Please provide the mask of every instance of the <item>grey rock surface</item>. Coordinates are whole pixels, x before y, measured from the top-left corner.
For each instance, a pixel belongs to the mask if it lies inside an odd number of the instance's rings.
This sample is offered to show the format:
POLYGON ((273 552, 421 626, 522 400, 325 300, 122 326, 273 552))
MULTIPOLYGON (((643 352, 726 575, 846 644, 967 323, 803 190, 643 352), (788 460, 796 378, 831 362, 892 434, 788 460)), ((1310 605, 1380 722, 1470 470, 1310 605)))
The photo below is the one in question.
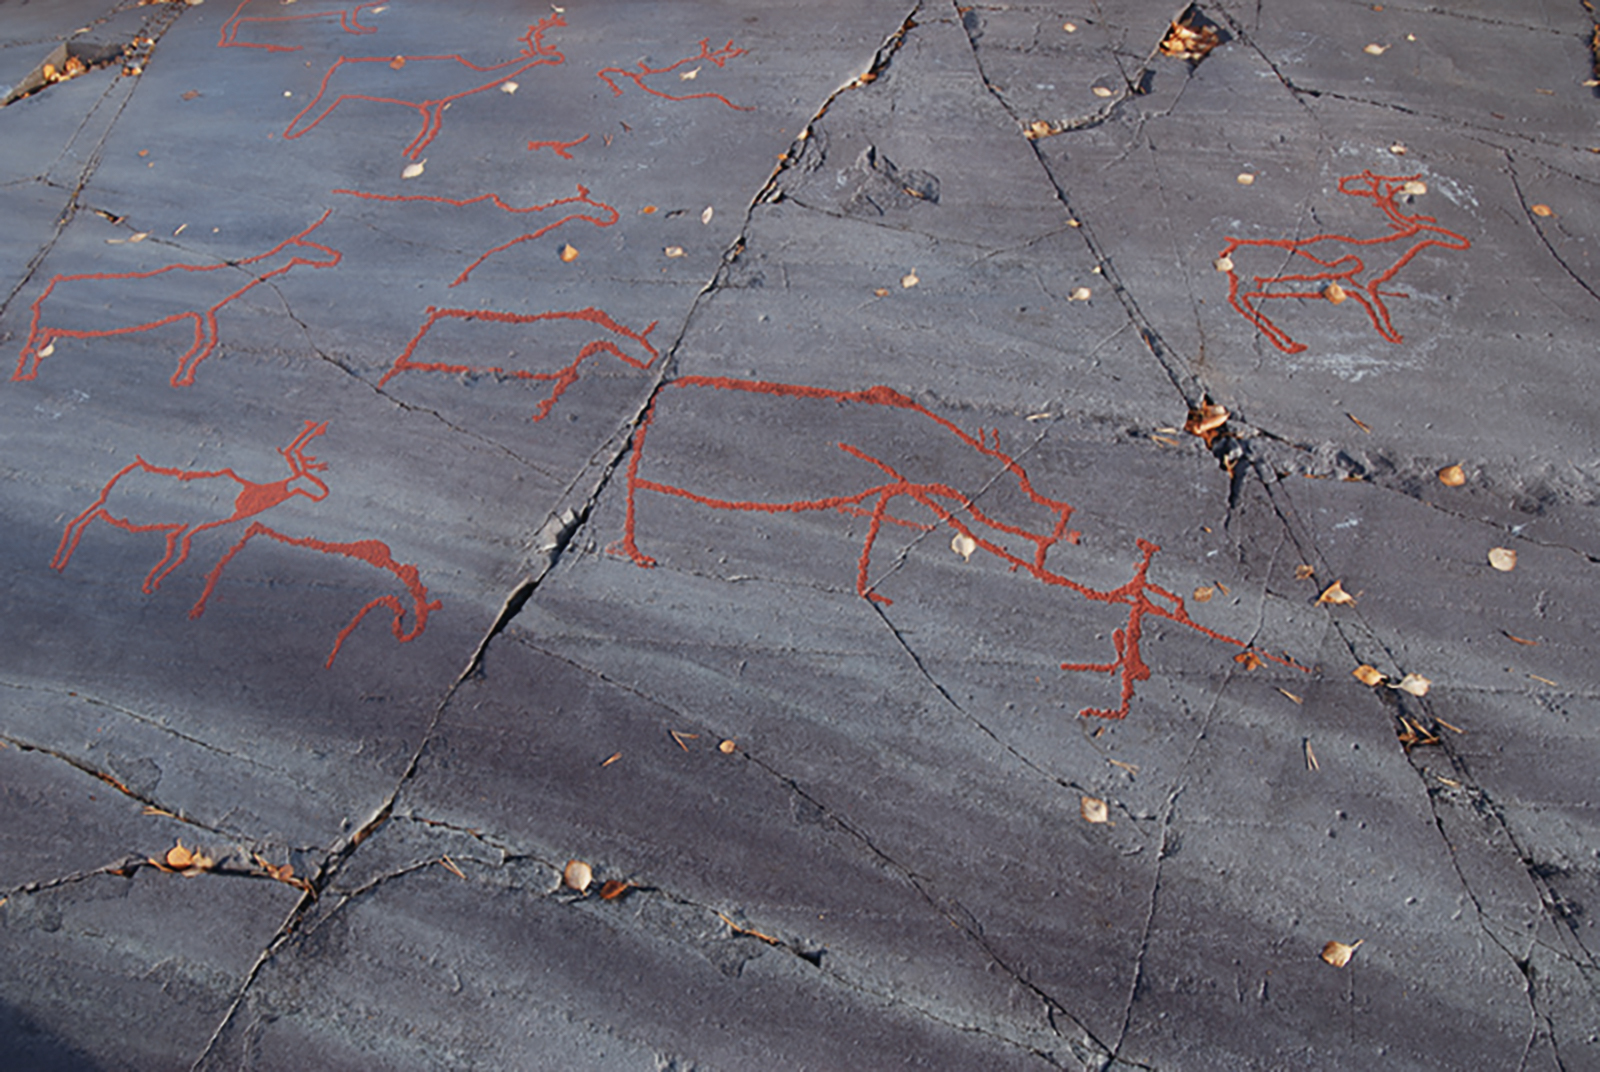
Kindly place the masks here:
POLYGON ((16 358, 1 392, 0 1065, 9 1068, 1199 1069, 1600 1069, 1600 690, 1594 636, 1600 448, 1595 369, 1598 20, 1585 1, 1409 3, 635 3, 0 0, 0 340, 16 358))

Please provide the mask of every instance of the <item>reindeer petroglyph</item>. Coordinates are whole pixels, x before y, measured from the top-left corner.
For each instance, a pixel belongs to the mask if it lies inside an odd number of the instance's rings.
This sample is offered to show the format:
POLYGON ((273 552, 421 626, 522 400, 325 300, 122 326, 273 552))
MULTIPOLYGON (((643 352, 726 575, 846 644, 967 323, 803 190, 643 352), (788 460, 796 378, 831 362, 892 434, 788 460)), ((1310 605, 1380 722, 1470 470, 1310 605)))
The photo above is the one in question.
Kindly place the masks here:
POLYGON ((147 595, 156 593, 165 579, 189 559, 195 538, 205 532, 246 521, 251 523, 209 572, 201 594, 189 612, 192 619, 201 617, 226 567, 254 537, 263 536, 283 544, 362 561, 397 578, 410 596, 413 621, 408 630, 403 624, 407 609, 392 593, 369 601, 339 634, 326 662, 330 667, 343 644, 369 611, 383 605, 393 613, 392 633, 403 643, 422 634, 430 612, 440 608, 439 601, 430 601, 416 566, 395 561, 389 545, 377 540, 334 542, 311 537, 285 535, 255 518, 298 497, 317 503, 327 498, 330 489, 320 475, 329 466, 307 452, 311 441, 325 433, 328 424, 307 421, 297 437, 278 451, 289 468, 289 475, 271 482, 256 482, 241 476, 231 468, 203 470, 154 465, 139 455, 109 479, 93 502, 67 523, 50 566, 64 572, 90 525, 98 521, 131 534, 161 533, 166 551, 145 576, 141 588, 147 595), (151 501, 161 501, 156 483, 174 482, 191 489, 213 481, 224 491, 215 513, 228 512, 204 519, 135 518, 149 509, 151 501), (229 484, 238 487, 227 499, 229 484))
POLYGON ((1332 233, 1293 239, 1228 239, 1218 261, 1229 277, 1229 301, 1236 311, 1258 327, 1272 344, 1287 354, 1307 350, 1263 311, 1262 302, 1278 299, 1323 300, 1338 304, 1349 298, 1363 308, 1377 333, 1390 343, 1402 343, 1403 337, 1393 325, 1386 298, 1407 297, 1403 292, 1384 289, 1405 266, 1426 249, 1466 250, 1472 244, 1465 237, 1439 225, 1435 216, 1402 212, 1396 199, 1426 190, 1420 175, 1402 176, 1376 175, 1369 170, 1337 180, 1341 194, 1370 201, 1381 214, 1388 231, 1365 238, 1332 233), (1247 284, 1234 263, 1250 247, 1275 251, 1280 265, 1285 261, 1301 270, 1249 276, 1247 284), (1369 271, 1367 258, 1396 246, 1401 250, 1386 266, 1369 271))

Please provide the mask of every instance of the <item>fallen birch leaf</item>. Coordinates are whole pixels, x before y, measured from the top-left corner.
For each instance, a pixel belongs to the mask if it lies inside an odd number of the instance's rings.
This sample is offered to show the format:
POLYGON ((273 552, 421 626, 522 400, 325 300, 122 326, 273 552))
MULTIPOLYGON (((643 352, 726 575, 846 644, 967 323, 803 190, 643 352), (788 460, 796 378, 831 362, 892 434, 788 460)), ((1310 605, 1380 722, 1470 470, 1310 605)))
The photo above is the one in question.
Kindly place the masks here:
POLYGON ((41 358, 47 358, 53 354, 55 350, 54 342, 52 341, 39 351, 38 353, 41 358))
POLYGON ((1208 25, 1196 26, 1174 21, 1160 46, 1161 53, 1170 57, 1196 61, 1202 59, 1220 44, 1220 34, 1216 28, 1208 25))
POLYGON ((137 243, 141 242, 150 236, 150 232, 138 232, 131 235, 128 240, 131 243, 137 243))
POLYGON ((1372 43, 1365 46, 1363 51, 1370 55, 1379 56, 1385 53, 1390 46, 1382 45, 1372 43))
POLYGON ((732 739, 725 739, 719 745, 719 750, 722 754, 729 755, 733 754, 737 749, 737 743, 732 739))
POLYGON ((1216 589, 1212 586, 1202 586, 1196 588, 1193 593, 1194 602, 1203 603, 1209 602, 1214 596, 1216 589))
POLYGON ((879 298, 886 297, 891 293, 887 288, 880 287, 874 289, 874 295, 879 298))
POLYGON ((1348 295, 1342 286, 1335 282, 1329 282, 1322 292, 1323 297, 1333 304, 1340 304, 1347 300, 1348 295))
POLYGON ((1204 438, 1222 427, 1230 417, 1230 412, 1223 406, 1208 402, 1203 402, 1200 406, 1190 411, 1183 430, 1190 434, 1204 438))
POLYGON ((1179 441, 1168 436, 1157 434, 1152 434, 1150 438, 1155 441, 1164 445, 1175 447, 1180 446, 1179 441))
POLYGON ((514 94, 520 86, 517 82, 508 80, 500 85, 500 91, 507 94, 514 94))
POLYGON ((1110 757, 1106 757, 1108 763, 1126 771, 1131 775, 1137 775, 1140 769, 1137 765, 1114 759, 1110 757))
POLYGON ((701 212, 700 219, 703 225, 709 225, 713 218, 714 214, 714 207, 709 205, 701 212))
POLYGON ((1342 581, 1337 580, 1322 592, 1317 601, 1318 604, 1332 604, 1337 605, 1352 604, 1356 602, 1355 598, 1345 591, 1342 587, 1342 581))
POLYGON ((1541 203, 1530 206, 1530 211, 1535 215, 1542 217, 1550 217, 1554 215, 1553 210, 1547 205, 1541 203))
POLYGON ((1502 630, 1503 635, 1514 642, 1526 646, 1538 646, 1540 642, 1523 638, 1510 633, 1508 631, 1502 630))
POLYGON ((1052 124, 1043 120, 1036 120, 1029 123, 1025 131, 1025 136, 1031 140, 1050 136, 1056 132, 1052 124))
POLYGON ((1428 190, 1426 183, 1419 180, 1409 180, 1402 185, 1400 189, 1400 193, 1414 196, 1421 196, 1427 194, 1428 190))
POLYGON ((1502 547, 1494 547, 1488 553, 1488 560, 1491 566, 1498 571, 1509 572, 1515 569, 1517 562, 1517 551, 1502 547))
POLYGON ((1543 683, 1552 687, 1559 687, 1557 683, 1549 679, 1529 672, 1528 677, 1532 679, 1543 683))
POLYGON ((1253 671, 1266 664, 1253 650, 1247 649, 1233 657, 1233 661, 1244 666, 1247 671, 1253 671))
POLYGON ((1463 468, 1458 464, 1443 467, 1437 474, 1438 480, 1447 487, 1460 487, 1467 481, 1463 468))
POLYGON ((664 248, 664 255, 670 259, 685 257, 685 250, 680 246, 669 246, 664 248))
POLYGON ((1063 24, 1063 31, 1070 34, 1077 32, 1078 26, 1074 23, 1069 21, 1063 24))
POLYGON ((1091 91, 1096 97, 1107 98, 1113 96, 1113 90, 1104 86, 1094 85, 1091 91))
POLYGON ((1417 697, 1426 696, 1431 686, 1431 681, 1422 675, 1407 672, 1398 684, 1393 687, 1417 697))
POLYGON ((1295 580, 1302 580, 1311 579, 1314 575, 1315 571, 1314 567, 1308 564, 1299 564, 1295 570, 1295 580))
POLYGON ((438 861, 441 865, 461 879, 465 880, 467 877, 463 871, 445 854, 438 861))
POLYGON ((673 730, 668 733, 683 751, 688 752, 686 740, 698 739, 699 735, 694 733, 687 733, 673 730))
POLYGON ((915 269, 901 278, 900 282, 902 287, 908 289, 916 286, 920 283, 920 279, 915 269))
POLYGON ((579 252, 576 248, 569 244, 564 244, 560 251, 559 256, 564 263, 570 263, 579 258, 579 252))
POLYGON ((1277 691, 1298 705, 1303 705, 1304 701, 1303 698, 1281 687, 1277 687, 1277 691))
POLYGON ((168 850, 161 861, 150 858, 149 862, 161 870, 171 873, 177 873, 189 877, 200 875, 214 867, 216 860, 201 853, 188 849, 179 839, 174 847, 168 850))
POLYGON ((688 81, 696 79, 701 69, 699 66, 689 71, 679 73, 680 80, 688 81))
POLYGON ((1320 765, 1316 757, 1309 738, 1303 741, 1303 749, 1305 761, 1308 770, 1312 771, 1316 771, 1320 770, 1320 765))
POLYGON ((1084 796, 1080 799, 1080 811, 1083 819, 1092 824, 1102 824, 1108 821, 1109 815, 1107 802, 1102 799, 1084 796))
POLYGON ((1222 272, 1228 272, 1233 270, 1234 264, 1230 257, 1223 256, 1216 259, 1213 263, 1216 270, 1222 272))
POLYGON ((1332 966, 1341 968, 1347 965, 1356 950, 1364 941, 1364 939, 1351 944, 1334 941, 1327 942, 1321 953, 1321 959, 1332 966))
POLYGON ((653 205, 646 205, 641 210, 641 214, 648 215, 653 214, 658 211, 657 206, 653 205))
POLYGON ((631 883, 613 879, 603 883, 600 889, 600 896, 603 901, 611 901, 620 897, 632 887, 631 883))
POLYGON ((1371 434, 1371 428, 1364 422, 1352 414, 1347 413, 1346 416, 1362 430, 1366 434, 1371 434))
POLYGON ((585 862, 575 859, 568 862, 563 872, 562 879, 564 885, 583 895, 592 883, 593 875, 592 868, 585 862))
POLYGON ((401 171, 401 179, 406 180, 413 179, 422 175, 425 169, 425 161, 419 161, 408 165, 401 171))
POLYGON ((1248 186, 1254 183, 1256 176, 1251 173, 1246 172, 1239 174, 1236 178, 1237 184, 1248 186))
POLYGON ((1402 143, 1396 142, 1389 147, 1389 151, 1395 155, 1405 155, 1408 151, 1406 146, 1402 143))
POLYGON ((1069 300, 1074 301, 1089 301, 1092 295, 1090 288, 1080 286, 1073 289, 1069 295, 1069 300))
POLYGON ((603 768, 607 767, 621 758, 622 752, 615 752, 606 759, 599 766, 603 768))
POLYGON ((1362 683, 1372 687, 1386 682, 1386 676, 1371 666, 1364 663, 1352 672, 1362 683))
POLYGON ((976 551, 978 546, 976 540, 968 534, 958 533, 952 537, 950 545, 953 552, 962 556, 965 561, 970 561, 971 555, 976 551))

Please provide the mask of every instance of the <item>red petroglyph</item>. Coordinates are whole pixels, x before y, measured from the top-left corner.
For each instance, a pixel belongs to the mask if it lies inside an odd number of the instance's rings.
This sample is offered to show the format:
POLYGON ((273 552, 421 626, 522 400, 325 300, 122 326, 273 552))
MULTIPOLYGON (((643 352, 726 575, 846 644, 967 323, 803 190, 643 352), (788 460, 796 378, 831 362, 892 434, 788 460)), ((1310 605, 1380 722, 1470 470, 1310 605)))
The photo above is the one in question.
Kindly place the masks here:
MULTIPOLYGON (((298 497, 320 503, 330 492, 319 474, 328 467, 306 451, 311 441, 326 432, 327 424, 307 421, 299 434, 279 451, 289 468, 289 477, 262 484, 240 476, 231 468, 208 471, 154 465, 138 456, 109 479, 95 500, 67 524, 50 566, 64 572, 90 524, 98 520, 130 534, 162 533, 166 551, 145 577, 141 589, 149 595, 158 591, 163 580, 188 559, 196 535, 250 519, 298 497), (195 487, 206 481, 230 481, 237 486, 228 514, 209 520, 133 520, 133 512, 159 496, 158 489, 135 473, 195 487)), ((396 576, 410 596, 415 619, 409 631, 402 627, 406 609, 395 595, 383 595, 365 604, 338 636, 326 664, 331 666, 342 645, 368 612, 382 605, 394 613, 392 632, 403 643, 423 633, 429 613, 440 608, 439 601, 430 602, 416 566, 396 562, 388 545, 376 540, 337 542, 285 535, 254 519, 244 533, 209 572, 202 593, 190 611, 190 618, 201 617, 226 565, 258 534, 288 545, 358 560, 396 576)))
POLYGON ((1220 256, 1231 259, 1247 247, 1260 247, 1277 251, 1295 266, 1309 265, 1305 271, 1251 276, 1253 286, 1243 285, 1237 267, 1228 269, 1230 305, 1258 327, 1273 345, 1285 353, 1299 353, 1306 349, 1263 312, 1259 304, 1269 299, 1328 300, 1330 284, 1340 288, 1331 294, 1352 299, 1363 308, 1377 333, 1391 343, 1401 343, 1404 337, 1394 328, 1385 298, 1409 296, 1402 292, 1382 289, 1423 250, 1432 247, 1464 251, 1472 245, 1466 237, 1438 225, 1435 216, 1403 213, 1395 200, 1422 176, 1376 176, 1370 170, 1338 179, 1338 191, 1348 196, 1370 200, 1383 216, 1389 231, 1364 239, 1340 234, 1322 234, 1300 239, 1229 239, 1220 256), (1400 256, 1362 282, 1358 277, 1368 270, 1364 250, 1400 243, 1405 244, 1400 256))
MULTIPOLYGON (((1080 534, 1068 527, 1074 507, 1037 491, 1024 468, 999 446, 999 431, 979 429, 976 437, 891 388, 879 386, 856 392, 720 377, 689 376, 667 382, 637 431, 627 469, 627 503, 623 537, 611 549, 646 568, 656 562, 638 548, 638 493, 648 491, 683 499, 709 509, 770 514, 839 511, 871 519, 857 562, 856 591, 861 597, 887 605, 891 601, 871 589, 871 555, 884 523, 930 531, 942 525, 1008 565, 1045 584, 1077 594, 1091 602, 1128 608, 1125 624, 1112 632, 1116 659, 1106 663, 1061 663, 1063 671, 1114 674, 1120 678, 1120 705, 1116 708, 1084 708, 1079 714, 1114 719, 1126 717, 1138 683, 1152 676, 1140 650, 1146 618, 1166 620, 1241 650, 1256 651, 1249 643, 1197 624, 1188 615, 1183 597, 1150 581, 1147 573, 1158 546, 1142 538, 1136 541, 1140 556, 1130 581, 1103 591, 1070 579, 1046 562, 1058 543, 1078 544, 1080 534), (984 511, 967 493, 945 482, 912 480, 891 463, 847 442, 833 444, 841 451, 877 469, 883 477, 868 478, 864 485, 809 499, 775 502, 717 497, 640 475, 646 444, 661 401, 668 391, 687 388, 755 393, 786 399, 807 399, 854 406, 890 408, 913 413, 1000 467, 1025 499, 1050 519, 1042 527, 1013 524, 984 511), (899 499, 922 507, 936 519, 929 525, 890 512, 899 499)), ((1261 657, 1286 665, 1298 665, 1286 658, 1259 651, 1261 657)))
MULTIPOLYGON (((709 49, 709 39, 702 39, 699 53, 680 60, 665 68, 652 68, 641 61, 637 72, 615 67, 603 68, 596 73, 612 90, 615 96, 621 96, 624 90, 609 76, 614 75, 629 80, 647 93, 671 101, 684 101, 700 99, 715 99, 734 110, 754 110, 750 107, 735 105, 720 93, 707 92, 673 95, 656 89, 646 83, 645 78, 676 72, 685 65, 701 61, 709 62, 721 70, 728 60, 746 54, 748 50, 735 47, 731 40, 722 48, 714 51, 709 49)), ((685 72, 678 77, 683 81, 685 72)))
POLYGON ((223 24, 217 47, 259 48, 270 52, 289 52, 301 50, 302 45, 288 46, 237 40, 238 32, 246 24, 285 23, 336 18, 344 33, 362 35, 376 32, 376 27, 361 25, 360 18, 362 9, 382 7, 387 0, 369 0, 349 7, 315 12, 304 12, 288 15, 262 16, 258 15, 246 16, 242 13, 254 0, 241 0, 234 12, 223 24))
POLYGON ((530 27, 518 40, 523 46, 515 57, 497 64, 479 65, 457 55, 339 57, 328 69, 314 98, 295 116, 282 135, 287 140, 297 139, 312 130, 347 100, 400 106, 419 113, 423 126, 403 150, 403 156, 416 159, 441 130, 444 112, 452 103, 496 87, 524 71, 537 66, 562 64, 566 57, 542 41, 545 30, 566 24, 559 14, 551 14, 530 27), (394 80, 422 81, 435 96, 414 100, 386 94, 342 91, 346 80, 360 80, 360 88, 369 88, 376 74, 379 85, 394 80), (302 124, 315 111, 315 117, 302 124))
POLYGON ((439 372, 453 374, 485 374, 554 384, 550 395, 539 403, 531 419, 536 422, 544 419, 565 391, 578 380, 581 363, 596 354, 608 353, 638 371, 648 369, 659 354, 646 338, 656 325, 654 321, 641 332, 636 332, 617 323, 601 310, 590 308, 575 311, 517 314, 488 310, 428 307, 426 319, 391 367, 377 383, 380 388, 396 375, 405 371, 439 372), (450 320, 522 325, 555 321, 584 321, 638 344, 649 356, 645 361, 633 358, 608 339, 594 340, 583 346, 569 364, 555 371, 539 372, 488 365, 483 366, 414 360, 414 352, 437 323, 450 320))
POLYGON ((153 330, 188 319, 193 325, 193 343, 180 357, 170 381, 173 386, 192 386, 198 365, 214 351, 218 343, 218 310, 258 286, 301 266, 328 268, 340 263, 340 252, 306 238, 329 218, 331 208, 304 230, 265 252, 245 259, 210 265, 173 264, 146 272, 106 273, 101 272, 54 276, 33 303, 30 335, 20 354, 13 381, 32 380, 37 374, 39 364, 59 339, 93 339, 153 330), (188 293, 198 281, 211 281, 213 291, 227 287, 231 289, 206 306, 155 319, 102 330, 77 330, 45 324, 43 306, 59 285, 87 280, 127 282, 120 292, 136 292, 140 299, 156 300, 165 298, 168 289, 188 293), (292 247, 324 254, 323 260, 296 253, 271 270, 261 270, 264 264, 292 247), (252 268, 248 281, 239 286, 234 270, 252 268), (140 287, 131 286, 134 280, 154 280, 140 287), (185 281, 181 288, 172 286, 176 278, 185 281))
POLYGON ((586 141, 590 135, 586 134, 576 140, 563 142, 554 140, 530 141, 527 146, 529 151, 536 151, 542 148, 550 148, 557 156, 569 160, 575 159, 568 150, 586 141))
POLYGON ((453 287, 466 281, 472 272, 490 257, 523 242, 537 239, 569 222, 581 220, 600 228, 612 226, 619 218, 619 212, 607 203, 592 200, 589 188, 579 185, 577 195, 534 206, 516 208, 508 205, 493 193, 462 200, 422 195, 385 195, 347 189, 335 189, 333 194, 353 196, 367 200, 389 202, 428 202, 464 207, 488 201, 505 212, 514 214, 539 213, 563 206, 582 204, 595 209, 601 216, 575 211, 570 212, 551 223, 491 248, 472 261, 449 285, 453 287))

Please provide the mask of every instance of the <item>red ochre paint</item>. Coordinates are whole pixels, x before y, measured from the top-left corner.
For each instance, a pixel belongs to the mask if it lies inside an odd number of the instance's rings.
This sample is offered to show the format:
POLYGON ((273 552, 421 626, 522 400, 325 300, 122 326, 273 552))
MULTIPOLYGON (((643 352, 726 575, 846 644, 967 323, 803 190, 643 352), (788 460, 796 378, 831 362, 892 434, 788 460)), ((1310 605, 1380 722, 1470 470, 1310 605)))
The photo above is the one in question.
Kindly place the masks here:
POLYGON ((608 353, 635 369, 647 370, 659 355, 647 338, 658 322, 653 322, 638 333, 616 322, 604 312, 593 307, 574 311, 555 311, 536 314, 518 314, 489 310, 428 307, 425 321, 378 383, 380 389, 399 373, 406 371, 442 372, 452 374, 490 374, 538 382, 554 382, 551 394, 539 403, 531 419, 534 423, 543 420, 567 389, 578 380, 581 363, 596 354, 608 353), (631 356, 607 339, 594 340, 583 346, 569 364, 553 372, 536 372, 499 366, 482 366, 413 360, 415 351, 435 325, 442 320, 473 321, 520 325, 554 321, 582 321, 636 343, 648 353, 648 359, 642 361, 631 356))
POLYGON ((453 287, 465 282, 474 270, 490 257, 523 242, 537 239, 569 222, 581 220, 600 228, 612 226, 619 218, 618 210, 608 204, 592 199, 588 188, 578 184, 577 195, 537 205, 520 208, 509 206, 493 192, 462 200, 426 195, 386 195, 347 189, 332 190, 335 195, 347 195, 371 201, 396 202, 428 202, 464 207, 487 201, 510 214, 538 213, 563 206, 582 204, 592 207, 599 215, 576 211, 570 212, 551 223, 491 248, 472 261, 451 283, 453 287))
POLYGON ((709 39, 702 39, 699 53, 680 60, 665 68, 652 68, 641 61, 637 72, 615 67, 603 68, 596 73, 611 89, 616 97, 622 95, 623 89, 609 76, 614 75, 629 80, 647 93, 664 99, 677 102, 701 99, 715 99, 734 110, 754 110, 750 107, 735 105, 720 93, 708 92, 673 95, 658 90, 645 83, 645 78, 675 72, 681 67, 699 61, 709 62, 721 69, 729 59, 746 54, 748 50, 735 47, 731 40, 722 48, 714 51, 709 49, 709 39))
POLYGON ((254 0, 241 0, 234 12, 223 24, 217 47, 259 48, 270 52, 290 52, 299 50, 305 46, 287 46, 236 40, 242 25, 249 23, 274 23, 337 18, 344 33, 359 35, 374 33, 377 28, 360 24, 360 16, 363 9, 379 7, 394 0, 367 0, 347 8, 273 16, 243 16, 244 11, 254 0))
POLYGON ((1333 233, 1295 239, 1230 239, 1219 256, 1231 258, 1245 247, 1261 247, 1278 251, 1278 259, 1297 266, 1309 261, 1313 270, 1252 277, 1254 286, 1244 287, 1236 267, 1229 270, 1229 302, 1243 316, 1258 327, 1272 344, 1287 354, 1300 353, 1308 348, 1294 339, 1263 312, 1258 304, 1269 299, 1325 300, 1324 287, 1335 282, 1364 309, 1378 335, 1392 343, 1402 343, 1403 337, 1393 326, 1385 298, 1408 296, 1402 292, 1380 289, 1423 250, 1432 247, 1456 250, 1470 249, 1470 240, 1437 224, 1435 216, 1402 213, 1396 201, 1406 183, 1420 179, 1421 175, 1385 176, 1366 171, 1338 179, 1338 191, 1348 196, 1370 200, 1383 216, 1389 231, 1366 239, 1333 233), (1356 277, 1366 271, 1366 260, 1356 251, 1404 242, 1412 240, 1397 259, 1363 283, 1356 277))
POLYGON ((214 351, 218 343, 217 313, 220 309, 259 285, 301 266, 325 268, 339 264, 341 252, 306 239, 328 218, 331 208, 310 226, 266 252, 241 260, 209 265, 174 264, 144 272, 55 275, 32 304, 31 328, 12 378, 15 382, 35 379, 44 351, 58 339, 95 339, 153 330, 188 319, 193 322, 194 341, 181 357, 170 381, 173 387, 192 385, 198 365, 214 351), (233 286, 231 290, 204 308, 191 310, 148 321, 102 330, 80 330, 51 326, 43 322, 43 305, 60 284, 89 280, 155 280, 149 286, 161 290, 172 289, 167 274, 180 272, 188 285, 199 278, 214 281, 216 289, 233 286), (260 266, 291 247, 320 251, 324 260, 295 254, 273 269, 261 272, 260 266), (237 269, 256 266, 247 282, 237 286, 237 269))
POLYGON ((1079 714, 1112 719, 1126 718, 1138 683, 1152 676, 1141 654, 1142 630, 1147 617, 1170 621, 1230 646, 1252 651, 1281 665, 1298 666, 1293 660, 1255 649, 1248 643, 1193 622, 1181 597, 1149 580, 1148 569, 1160 547, 1142 538, 1136 541, 1141 556, 1130 581, 1104 592, 1072 580, 1047 565, 1047 556, 1058 543, 1078 544, 1081 534, 1068 528, 1073 506, 1038 492, 1023 467, 999 446, 999 430, 968 433, 899 392, 884 386, 852 391, 721 377, 688 376, 667 382, 662 391, 689 388, 756 393, 782 398, 823 400, 911 411, 1002 467, 1029 501, 1055 517, 1047 531, 1035 531, 991 517, 959 489, 940 482, 912 482, 888 463, 851 444, 837 443, 837 448, 880 469, 887 479, 857 491, 788 502, 721 499, 641 476, 640 469, 659 398, 652 403, 636 433, 626 471, 627 503, 623 537, 610 549, 643 567, 655 566, 655 560, 638 549, 637 498, 642 490, 677 497, 710 509, 778 514, 836 510, 871 518, 857 564, 856 591, 863 598, 885 604, 891 601, 871 589, 869 560, 884 522, 932 531, 935 527, 897 518, 888 511, 896 499, 905 498, 924 507, 953 532, 972 539, 978 548, 1045 584, 1070 591, 1093 602, 1127 607, 1127 623, 1112 633, 1116 659, 1102 663, 1062 663, 1062 670, 1120 675, 1120 705, 1115 709, 1085 708, 1079 714), (998 541, 1008 536, 1032 547, 1020 555, 998 541))
POLYGON ((524 71, 537 66, 562 64, 566 57, 542 41, 545 30, 566 24, 559 14, 551 14, 530 27, 518 40, 524 45, 517 56, 498 64, 478 65, 457 54, 397 57, 392 55, 354 57, 340 56, 328 69, 314 98, 297 114, 282 134, 286 140, 295 140, 313 129, 346 100, 398 105, 419 113, 423 126, 403 150, 403 155, 415 160, 440 131, 447 106, 466 97, 495 88, 524 71), (337 92, 336 75, 347 66, 380 64, 391 68, 398 58, 405 63, 391 72, 396 82, 416 75, 418 65, 427 64, 426 84, 431 88, 453 83, 462 86, 454 92, 417 101, 394 96, 337 92), (302 121, 321 106, 321 111, 302 125, 302 121), (331 94, 334 99, 323 108, 322 101, 331 94))
POLYGON ((575 158, 568 150, 582 143, 590 136, 586 134, 575 140, 563 142, 554 140, 530 141, 527 145, 528 151, 536 151, 542 148, 549 148, 558 156, 564 159, 571 160, 575 158))
MULTIPOLYGON (((326 432, 327 423, 308 422, 288 446, 278 449, 290 469, 290 476, 270 483, 258 483, 241 477, 231 468, 212 471, 155 466, 138 456, 109 480, 94 501, 67 524, 50 566, 64 572, 90 523, 98 520, 129 533, 160 532, 165 537, 165 553, 143 580, 142 590, 149 595, 159 590, 161 582, 188 559, 196 534, 257 517, 297 496, 319 503, 329 495, 328 485, 317 475, 328 467, 306 452, 311 441, 326 432), (239 486, 229 515, 209 521, 163 521, 140 523, 115 515, 108 504, 122 480, 136 473, 188 483, 212 480, 230 480, 239 486)), ((382 605, 393 612, 392 632, 401 643, 413 640, 425 630, 428 614, 441 608, 439 601, 430 601, 416 566, 396 562, 388 545, 378 540, 335 542, 286 535, 255 520, 209 572, 201 595, 189 612, 191 619, 201 617, 228 563, 257 535, 288 545, 355 559, 396 576, 410 596, 415 618, 409 631, 403 625, 406 608, 395 595, 382 595, 363 606, 337 637, 326 663, 330 667, 343 645, 368 612, 382 605)), ((125 498, 149 499, 148 489, 139 489, 125 498)))

